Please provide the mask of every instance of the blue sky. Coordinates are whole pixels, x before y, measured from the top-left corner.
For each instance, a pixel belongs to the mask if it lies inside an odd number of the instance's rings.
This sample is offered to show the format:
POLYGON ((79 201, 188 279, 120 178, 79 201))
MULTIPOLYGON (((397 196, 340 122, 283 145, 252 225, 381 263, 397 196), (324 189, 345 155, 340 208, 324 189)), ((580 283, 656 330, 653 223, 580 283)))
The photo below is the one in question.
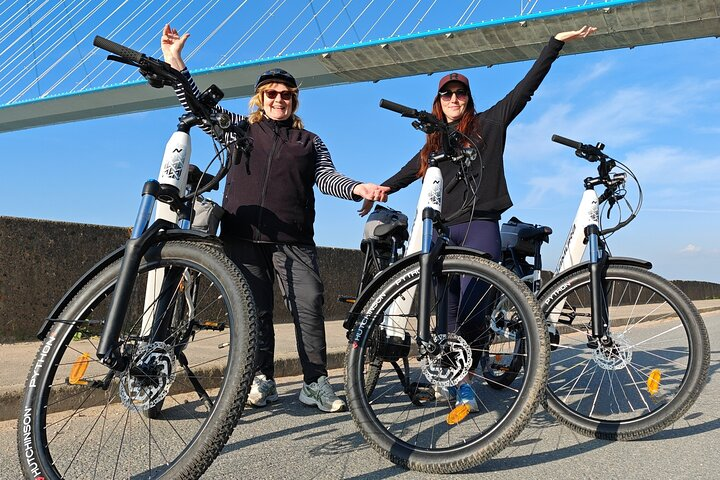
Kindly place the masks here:
MULTIPOLYGON (((614 255, 639 257, 653 261, 655 272, 670 279, 720 281, 720 186, 720 152, 717 147, 720 136, 720 39, 713 38, 562 57, 557 60, 532 101, 510 128, 505 158, 507 178, 515 206, 503 216, 551 226, 555 232, 545 250, 546 267, 554 267, 581 194, 582 179, 593 174, 593 166, 575 157, 572 151, 549 141, 553 132, 588 143, 605 142, 607 152, 630 167, 639 178, 645 195, 641 214, 631 225, 613 236, 609 242, 614 255)), ((180 107, 0 134, 6 194, 0 215, 119 226, 132 226, 142 185, 147 178, 156 177, 162 152, 181 112, 180 107)), ((300 114, 308 129, 320 135, 328 146, 338 170, 358 180, 380 182, 399 169, 422 145, 423 135, 412 128, 407 120, 377 106, 381 98, 428 110, 441 73, 431 75, 301 91, 300 114)), ((316 244, 357 249, 365 222, 355 214, 359 204, 317 195, 316 244)), ((520 80, 532 62, 462 70, 469 78, 478 109, 490 107, 520 80)), ((420 183, 391 196, 389 205, 413 216, 420 183)), ((210 142, 197 133, 193 138, 193 158, 196 163, 209 156, 210 142)), ((247 112, 246 98, 223 102, 225 107, 238 112, 247 112)))

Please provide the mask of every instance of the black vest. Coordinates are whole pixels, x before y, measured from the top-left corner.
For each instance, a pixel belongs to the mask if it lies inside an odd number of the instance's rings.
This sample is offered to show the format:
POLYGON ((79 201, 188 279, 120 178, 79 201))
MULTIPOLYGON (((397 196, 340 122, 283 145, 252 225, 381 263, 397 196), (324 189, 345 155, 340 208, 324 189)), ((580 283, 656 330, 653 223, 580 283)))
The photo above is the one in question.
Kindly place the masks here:
POLYGON ((249 126, 248 134, 252 139, 252 148, 249 154, 243 155, 240 163, 231 167, 227 178, 222 207, 226 210, 222 225, 222 236, 247 239, 256 242, 291 243, 314 245, 314 186, 317 154, 314 144, 315 134, 308 131, 292 128, 290 120, 281 122, 265 119, 249 126))

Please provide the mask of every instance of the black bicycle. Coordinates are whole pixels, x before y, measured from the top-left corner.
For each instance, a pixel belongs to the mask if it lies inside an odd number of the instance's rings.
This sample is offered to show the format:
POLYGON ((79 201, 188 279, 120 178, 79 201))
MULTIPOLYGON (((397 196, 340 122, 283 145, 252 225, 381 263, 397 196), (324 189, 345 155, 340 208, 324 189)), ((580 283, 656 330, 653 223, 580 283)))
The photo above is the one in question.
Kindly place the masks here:
POLYGON ((252 379, 255 342, 255 312, 250 291, 238 268, 226 257, 217 236, 189 228, 202 192, 216 188, 235 158, 216 142, 218 172, 214 177, 189 165, 189 131, 196 126, 211 128, 218 138, 230 127, 226 117, 210 113, 223 93, 214 86, 196 98, 183 76, 167 64, 98 36, 93 44, 114 54, 107 58, 136 67, 153 87, 182 85, 192 113, 183 115, 166 149, 159 179, 145 182, 139 211, 129 242, 93 266, 58 302, 38 333, 42 343, 28 377, 18 428, 18 445, 23 474, 28 478, 199 478, 219 453, 232 432, 244 406, 252 379), (155 222, 150 221, 155 204, 163 212, 155 222))
MULTIPOLYGON (((525 280, 539 298, 550 334, 552 349, 546 399, 547 409, 562 423, 587 436, 611 440, 633 440, 658 432, 676 421, 692 406, 706 383, 710 356, 708 335, 701 316, 686 295, 672 283, 650 271, 651 263, 643 260, 611 256, 606 238, 626 226, 636 217, 642 202, 642 192, 636 177, 628 167, 604 153, 602 144, 590 145, 554 135, 552 140, 574 149, 578 157, 597 164, 597 176, 583 180, 584 192, 553 279, 542 280, 541 246, 553 232, 549 227, 524 223, 514 218, 500 228, 503 241, 503 264, 525 280), (603 217, 612 218, 613 209, 619 213, 617 223, 607 229, 602 226, 603 217), (635 203, 628 201, 628 189, 638 192, 635 203), (637 188, 627 188, 627 179, 632 179, 637 188), (586 248, 589 255, 589 261, 582 261, 586 248)), ((489 364, 504 383, 511 384, 523 365, 510 356, 497 355, 489 364)), ((515 349, 523 348, 518 334, 515 349)))
MULTIPOLYGON (((357 297, 345 324, 349 331, 345 381, 349 408, 355 422, 365 438, 381 455, 404 467, 425 472, 447 473, 467 469, 488 459, 513 441, 529 421, 540 401, 545 386, 549 348, 540 308, 531 292, 516 276, 481 252, 449 244, 439 206, 442 196, 442 181, 437 161, 453 161, 462 170, 473 160, 472 149, 462 148, 463 139, 450 132, 447 125, 429 114, 383 100, 380 106, 414 119, 414 127, 426 132, 444 129, 446 141, 443 151, 431 156, 417 210, 422 213, 422 249, 396 261, 374 276, 357 297), (467 376, 483 379, 482 374, 472 370, 473 352, 486 352, 494 337, 490 324, 510 325, 524 331, 523 368, 512 386, 499 389, 486 388, 483 382, 474 382, 474 394, 479 410, 472 413, 466 403, 454 404, 450 392, 467 376)), ((382 240, 390 245, 403 238, 398 235, 382 240)), ((396 249, 391 246, 386 256, 395 256, 396 249)), ((387 232, 396 232, 392 224, 387 232)))

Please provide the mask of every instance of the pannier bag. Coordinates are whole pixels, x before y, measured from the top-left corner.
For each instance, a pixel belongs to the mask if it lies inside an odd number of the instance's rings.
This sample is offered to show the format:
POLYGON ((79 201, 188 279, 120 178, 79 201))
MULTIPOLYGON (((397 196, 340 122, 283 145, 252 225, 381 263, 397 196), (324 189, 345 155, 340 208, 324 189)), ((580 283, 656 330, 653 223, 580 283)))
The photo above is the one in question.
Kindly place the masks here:
POLYGON ((193 213, 191 223, 191 228, 197 230, 214 235, 217 235, 221 219, 224 213, 224 209, 219 205, 213 201, 198 195, 193 205, 193 213))

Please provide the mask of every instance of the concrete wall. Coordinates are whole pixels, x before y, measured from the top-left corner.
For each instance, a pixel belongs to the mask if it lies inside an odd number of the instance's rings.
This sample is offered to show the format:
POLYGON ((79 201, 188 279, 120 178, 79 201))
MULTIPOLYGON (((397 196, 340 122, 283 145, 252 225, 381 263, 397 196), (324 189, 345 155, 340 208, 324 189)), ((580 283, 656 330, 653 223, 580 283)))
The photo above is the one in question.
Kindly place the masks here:
MULTIPOLYGON (((125 228, 38 220, 0 216, 0 343, 34 339, 40 325, 67 289, 71 287, 80 276, 100 259, 123 244, 129 237, 129 229, 125 228)), ((325 286, 325 315, 328 320, 345 319, 349 306, 336 301, 338 295, 355 295, 363 258, 359 250, 319 247, 319 260, 321 273, 325 286)), ((278 322, 292 321, 276 289, 275 315, 278 322)))
MULTIPOLYGON (((63 294, 82 274, 104 256, 123 244, 129 236, 129 229, 124 228, 38 220, 0 216, 0 343, 33 339, 40 325, 63 294)), ((321 273, 325 286, 325 315, 328 320, 344 319, 349 306, 336 302, 338 295, 355 295, 362 264, 362 252, 355 250, 319 247, 319 258, 321 273)), ((678 285, 694 300, 720 298, 720 284, 688 281, 677 281, 678 285)), ((275 314, 277 322, 289 322, 290 318, 280 296, 276 290, 275 314)))

